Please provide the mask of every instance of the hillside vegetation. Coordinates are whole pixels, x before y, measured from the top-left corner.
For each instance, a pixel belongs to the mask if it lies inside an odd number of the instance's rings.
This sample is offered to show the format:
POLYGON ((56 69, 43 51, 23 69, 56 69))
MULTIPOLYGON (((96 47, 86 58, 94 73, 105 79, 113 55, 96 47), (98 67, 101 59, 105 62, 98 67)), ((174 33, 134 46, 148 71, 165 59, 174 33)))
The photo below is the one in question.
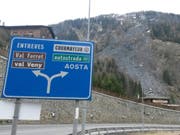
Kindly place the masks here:
MULTIPOLYGON (((140 94, 142 88, 144 96, 157 97, 168 97, 175 103, 180 103, 180 38, 180 16, 178 15, 161 13, 150 11, 148 12, 143 12, 131 13, 123 15, 112 14, 108 15, 102 15, 97 17, 91 18, 91 22, 90 39, 95 42, 95 58, 93 83, 95 87, 115 92, 121 95, 136 97, 140 94)), ((79 40, 83 41, 86 40, 87 30, 87 19, 77 19, 75 20, 69 20, 52 26, 53 29, 57 37, 64 40, 79 40)))
POLYGON ((140 97, 142 93, 141 88, 140 82, 137 82, 129 77, 125 74, 119 71, 118 72, 118 67, 116 64, 115 60, 112 58, 107 57, 103 59, 96 59, 94 63, 94 69, 93 82, 93 86, 96 88, 102 89, 112 93, 116 94, 116 96, 123 96, 132 98, 136 98, 140 97))

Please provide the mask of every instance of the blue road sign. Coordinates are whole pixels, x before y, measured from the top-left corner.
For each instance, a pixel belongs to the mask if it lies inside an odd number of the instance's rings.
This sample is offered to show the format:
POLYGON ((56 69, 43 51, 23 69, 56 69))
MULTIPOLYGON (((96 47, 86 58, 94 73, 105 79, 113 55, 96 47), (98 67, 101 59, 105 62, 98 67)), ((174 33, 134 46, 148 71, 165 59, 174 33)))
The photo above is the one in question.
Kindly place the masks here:
POLYGON ((30 38, 14 37, 11 41, 8 63, 6 73, 2 95, 2 97, 9 98, 34 98, 41 99, 39 98, 48 99, 60 99, 87 100, 91 99, 91 82, 92 78, 93 58, 93 42, 66 41, 60 40, 54 40, 40 39, 30 38))

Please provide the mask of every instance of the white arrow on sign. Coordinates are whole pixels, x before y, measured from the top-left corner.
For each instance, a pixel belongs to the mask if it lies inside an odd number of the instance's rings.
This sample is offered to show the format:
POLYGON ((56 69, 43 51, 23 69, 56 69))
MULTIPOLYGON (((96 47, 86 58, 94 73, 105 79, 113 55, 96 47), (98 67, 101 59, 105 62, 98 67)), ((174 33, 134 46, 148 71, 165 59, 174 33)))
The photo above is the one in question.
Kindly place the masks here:
POLYGON ((61 71, 61 72, 50 77, 49 76, 45 74, 40 72, 40 70, 33 70, 35 71, 31 71, 37 76, 35 77, 41 76, 45 78, 46 80, 47 78, 47 94, 51 93, 50 92, 51 82, 54 78, 61 77, 63 78, 64 77, 69 73, 67 72, 61 71))

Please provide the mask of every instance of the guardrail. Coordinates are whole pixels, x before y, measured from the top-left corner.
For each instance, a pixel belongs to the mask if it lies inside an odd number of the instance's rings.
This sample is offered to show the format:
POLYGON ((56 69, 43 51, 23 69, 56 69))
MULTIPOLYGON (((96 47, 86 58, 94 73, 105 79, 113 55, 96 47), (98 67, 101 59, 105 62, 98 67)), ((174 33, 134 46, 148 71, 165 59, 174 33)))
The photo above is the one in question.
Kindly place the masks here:
POLYGON ((6 61, 7 61, 8 58, 4 57, 5 56, 0 55, 0 58, 6 61))
MULTIPOLYGON (((117 133, 133 132, 137 132, 152 131, 180 131, 180 125, 178 126, 165 125, 164 127, 164 125, 160 126, 156 125, 157 126, 150 125, 152 126, 148 125, 144 125, 146 126, 137 126, 131 127, 133 126, 117 127, 111 127, 103 128, 105 127, 101 128, 96 128, 85 130, 85 135, 117 135, 117 133)), ((81 131, 76 134, 78 135, 82 135, 81 131)), ((71 135, 73 134, 68 134, 71 135)))

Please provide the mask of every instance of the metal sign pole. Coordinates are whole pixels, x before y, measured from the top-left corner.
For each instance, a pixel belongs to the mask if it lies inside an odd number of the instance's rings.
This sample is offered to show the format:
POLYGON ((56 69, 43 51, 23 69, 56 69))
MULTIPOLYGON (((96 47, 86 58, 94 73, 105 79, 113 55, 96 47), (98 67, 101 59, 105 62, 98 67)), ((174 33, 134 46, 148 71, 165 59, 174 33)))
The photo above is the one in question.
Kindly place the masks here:
POLYGON ((144 98, 143 100, 144 96, 144 89, 142 87, 142 98, 141 96, 142 100, 142 109, 141 114, 142 112, 141 116, 142 114, 142 132, 144 132, 144 126, 145 128, 144 119, 144 98))
POLYGON ((88 28, 87 37, 87 41, 89 41, 90 37, 90 16, 91 4, 91 0, 89 0, 89 4, 88 15, 88 28))
POLYGON ((75 100, 75 106, 74 117, 73 130, 73 135, 77 135, 78 126, 79 112, 79 100, 75 100))
POLYGON ((83 101, 82 112, 83 110, 82 115, 82 128, 81 126, 82 130, 81 128, 81 134, 84 135, 85 133, 85 125, 86 121, 87 107, 87 101, 83 101))
POLYGON ((15 104, 14 114, 12 124, 11 135, 16 135, 17 128, 17 124, 19 116, 20 104, 20 99, 16 99, 15 104))
MULTIPOLYGON (((82 117, 82 124, 81 131, 82 135, 86 134, 85 133, 85 129, 86 119, 87 109, 87 105, 88 101, 83 101, 82 117)), ((89 4, 88 8, 89 6, 88 11, 88 28, 87 37, 87 41, 91 40, 90 39, 90 16, 91 4, 91 0, 89 0, 89 1, 88 5, 89 4)))

